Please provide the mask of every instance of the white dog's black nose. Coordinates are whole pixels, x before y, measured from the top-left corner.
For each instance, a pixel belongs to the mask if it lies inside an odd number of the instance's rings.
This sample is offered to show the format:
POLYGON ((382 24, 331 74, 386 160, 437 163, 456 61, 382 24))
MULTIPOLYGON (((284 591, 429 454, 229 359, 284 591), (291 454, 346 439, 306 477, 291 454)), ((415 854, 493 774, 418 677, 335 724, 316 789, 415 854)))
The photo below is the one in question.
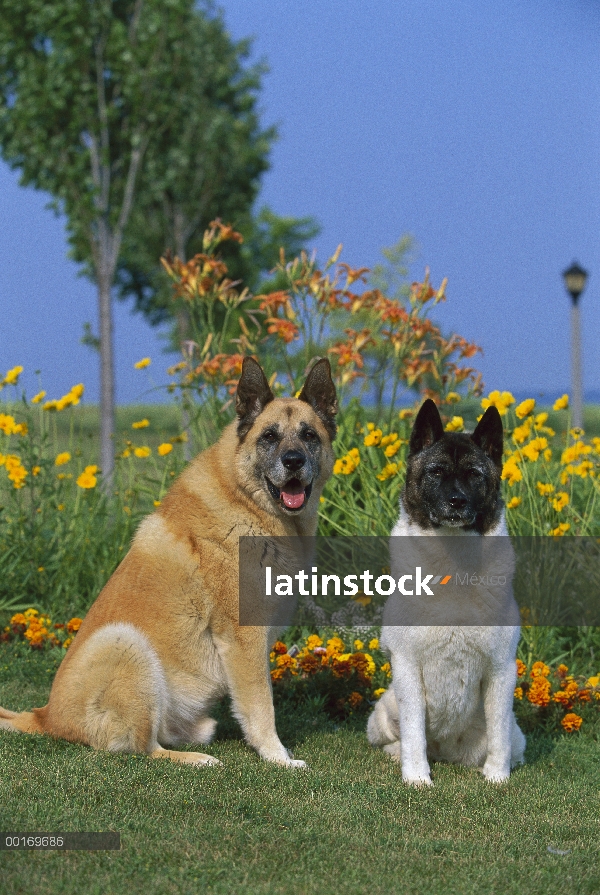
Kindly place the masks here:
POLYGON ((282 455, 281 459, 285 468, 293 472, 300 470, 306 462, 306 458, 304 454, 297 450, 290 450, 282 455))

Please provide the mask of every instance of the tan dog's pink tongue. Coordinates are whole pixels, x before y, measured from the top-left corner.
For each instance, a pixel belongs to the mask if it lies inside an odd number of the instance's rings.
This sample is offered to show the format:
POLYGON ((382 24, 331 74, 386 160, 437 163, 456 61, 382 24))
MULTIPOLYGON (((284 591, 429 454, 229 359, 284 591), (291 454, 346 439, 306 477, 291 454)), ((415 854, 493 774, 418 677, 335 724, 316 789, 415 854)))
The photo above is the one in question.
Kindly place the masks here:
POLYGON ((298 493, 292 493, 281 491, 281 497, 286 507, 293 509, 298 508, 303 505, 305 497, 304 489, 298 493))

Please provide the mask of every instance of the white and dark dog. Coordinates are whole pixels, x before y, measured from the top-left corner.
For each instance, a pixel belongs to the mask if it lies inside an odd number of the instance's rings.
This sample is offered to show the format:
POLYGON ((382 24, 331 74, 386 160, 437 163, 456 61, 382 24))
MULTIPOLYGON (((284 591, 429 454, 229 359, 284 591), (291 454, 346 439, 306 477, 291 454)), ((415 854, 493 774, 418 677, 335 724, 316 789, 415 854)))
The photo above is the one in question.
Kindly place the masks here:
MULTIPOLYGON (((412 785, 431 785, 429 759, 480 767, 485 778, 496 783, 507 780, 512 767, 523 762, 525 739, 513 714, 513 696, 516 679, 516 651, 519 638, 519 613, 511 589, 515 558, 508 538, 500 489, 503 442, 502 421, 496 408, 490 406, 471 435, 445 432, 436 405, 429 399, 421 406, 411 435, 406 482, 400 501, 400 515, 390 538, 391 572, 395 579, 403 578, 403 589, 389 598, 384 611, 381 645, 391 654, 393 684, 379 700, 368 722, 368 740, 401 762, 403 780, 412 785), (425 572, 453 572, 458 566, 465 570, 460 584, 470 581, 478 586, 459 586, 455 579, 449 587, 427 587, 425 572), (403 573, 415 571, 413 578, 403 573)), ((438 575, 443 585, 451 577, 438 575)))

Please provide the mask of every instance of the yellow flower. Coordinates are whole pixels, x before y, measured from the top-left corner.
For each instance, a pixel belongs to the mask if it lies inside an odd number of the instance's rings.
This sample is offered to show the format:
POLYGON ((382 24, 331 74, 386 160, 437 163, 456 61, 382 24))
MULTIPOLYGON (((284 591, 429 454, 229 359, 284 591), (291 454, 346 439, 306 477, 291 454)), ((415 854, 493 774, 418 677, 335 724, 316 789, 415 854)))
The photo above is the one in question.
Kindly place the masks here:
POLYGON ((136 457, 141 458, 148 458, 151 454, 151 448, 147 446, 142 446, 134 448, 134 453, 136 457))
POLYGON ((373 638, 369 643, 368 646, 370 650, 374 650, 379 649, 379 641, 377 638, 373 638))
POLYGON ((382 665, 380 670, 384 672, 389 677, 391 677, 391 666, 389 662, 386 662, 382 665))
POLYGON ((394 476, 398 473, 400 466, 398 463, 388 463, 376 477, 379 481, 385 481, 390 478, 394 476))
POLYGON ((95 487, 97 483, 97 479, 96 474, 99 468, 95 465, 89 465, 85 467, 85 470, 79 476, 76 481, 76 484, 83 489, 91 489, 95 487))
POLYGON ((23 371, 24 368, 21 366, 16 366, 9 370, 4 377, 3 384, 12 385, 16 385, 18 381, 19 376, 23 371))
POLYGON ((553 406, 553 410, 556 411, 562 410, 567 408, 569 403, 569 399, 568 394, 565 393, 558 399, 554 402, 553 406))
POLYGON ((71 459, 71 454, 68 452, 63 452, 58 454, 55 460, 55 466, 59 466, 67 464, 71 459))
POLYGON ((354 649, 357 651, 362 651, 364 648, 364 642, 358 639, 357 638, 354 642, 354 649))
POLYGON ((447 394, 446 399, 446 403, 452 404, 453 403, 457 403, 461 401, 461 395, 452 391, 447 394))
POLYGON ((386 688, 377 688, 373 693, 373 697, 377 699, 378 699, 386 692, 386 688))
POLYGON ((546 437, 537 437, 522 448, 522 454, 528 458, 532 462, 536 462, 540 454, 548 447, 548 443, 546 437))
POLYGON ((159 456, 164 456, 170 453, 173 449, 172 444, 168 443, 163 443, 158 446, 157 452, 158 451, 159 456))
POLYGON ((516 401, 510 392, 505 391, 501 393, 497 390, 490 392, 487 398, 482 399, 481 406, 485 409, 491 406, 495 406, 501 415, 506 415, 508 408, 516 401))
POLYGON ((148 419, 145 418, 141 420, 136 422, 132 422, 132 428, 135 429, 141 429, 149 426, 150 424, 148 419))
POLYGON ((377 446, 380 444, 382 436, 382 430, 378 428, 370 431, 368 435, 364 438, 364 442, 365 446, 377 446))
POLYGON ((33 397, 32 396, 31 403, 34 404, 38 404, 46 395, 46 391, 42 390, 33 397))
POLYGON ((399 418, 404 421, 414 415, 414 410, 409 408, 406 408, 399 411, 399 418))
POLYGON ((507 504, 507 509, 513 509, 517 507, 521 504, 522 500, 521 496, 520 498, 515 496, 510 499, 507 504))
POLYGON ((523 401, 516 407, 515 411, 516 415, 519 419, 523 419, 531 414, 535 406, 535 399, 530 398, 523 401))
POLYGON ((449 432, 459 432, 463 431, 464 427, 464 422, 463 417, 459 416, 454 416, 446 425, 445 430, 449 432))
POLYGON ((65 509, 65 505, 61 503, 57 505, 57 507, 58 511, 62 511, 65 509))
POLYGON ((398 451, 401 445, 401 441, 396 441, 396 442, 389 444, 385 447, 384 453, 387 458, 393 457, 398 451))
POLYGON ((593 677, 588 678, 587 683, 589 686, 594 688, 599 686, 600 684, 600 676, 593 676, 593 677))
POLYGON ((393 432, 381 438, 380 446, 383 448, 394 443, 399 441, 399 436, 397 432, 393 432))
POLYGON ((521 444, 526 441, 529 437, 531 433, 531 420, 527 419, 522 425, 515 427, 512 436, 513 440, 518 444, 521 444))
POLYGON ((341 474, 346 475, 350 474, 356 470, 360 462, 360 456, 357 448, 353 448, 343 457, 335 461, 333 472, 337 475, 341 474))
POLYGON ((566 492, 562 491, 557 493, 556 497, 552 501, 552 506, 556 512, 560 512, 564 507, 568 505, 569 501, 569 496, 566 492))
POLYGON ((161 505, 161 501, 159 500, 155 500, 154 499, 153 504, 155 507, 159 507, 161 505))
POLYGON ((592 449, 591 446, 580 441, 576 441, 575 443, 564 450, 561 456, 561 463, 564 465, 573 463, 581 457, 591 453, 592 449))
POLYGON ((518 459, 515 455, 511 455, 504 464, 501 479, 508 479, 509 487, 522 480, 522 473, 518 466, 518 459))
POLYGON ((41 467, 36 465, 37 466, 33 466, 31 470, 33 476, 37 476, 40 472, 41 471, 41 467))
POLYGON ((3 431, 6 435, 10 435, 16 433, 16 424, 15 420, 13 416, 2 413, 0 413, 0 431, 3 431))
POLYGON ((338 656, 342 654, 344 650, 344 643, 339 637, 335 636, 327 640, 326 644, 327 652, 328 657, 333 655, 338 656))
POLYGON ((552 494, 555 490, 554 484, 548 483, 543 483, 539 481, 535 484, 541 496, 548 496, 552 494))
POLYGON ((137 369, 142 369, 147 367, 151 364, 151 360, 149 357, 145 357, 138 361, 139 362, 134 363, 134 368, 137 369))
POLYGON ((517 686, 514 691, 514 698, 521 700, 522 700, 523 696, 523 688, 519 686, 517 686))
POLYGON ((317 647, 322 646, 323 642, 321 638, 317 634, 312 634, 307 637, 306 642, 306 646, 308 650, 313 650, 317 647))
POLYGON ((570 523, 561 523, 555 528, 550 531, 550 535, 557 537, 563 536, 570 528, 570 523))
POLYGON ((19 457, 15 455, 9 455, 3 458, 3 464, 7 470, 9 480, 13 482, 13 487, 18 490, 24 486, 24 480, 28 474, 28 472, 22 464, 19 457))

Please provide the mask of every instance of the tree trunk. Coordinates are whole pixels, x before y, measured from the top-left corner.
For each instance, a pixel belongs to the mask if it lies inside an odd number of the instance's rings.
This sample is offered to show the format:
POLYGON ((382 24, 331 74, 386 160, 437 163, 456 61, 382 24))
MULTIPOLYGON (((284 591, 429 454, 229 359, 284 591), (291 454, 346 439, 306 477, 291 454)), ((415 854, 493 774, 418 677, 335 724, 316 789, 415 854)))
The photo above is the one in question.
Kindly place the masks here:
POLYGON ((100 405, 100 466, 105 487, 110 489, 114 467, 114 382, 113 329, 111 295, 111 277, 104 271, 98 279, 99 330, 100 334, 100 386, 101 390, 100 405))

